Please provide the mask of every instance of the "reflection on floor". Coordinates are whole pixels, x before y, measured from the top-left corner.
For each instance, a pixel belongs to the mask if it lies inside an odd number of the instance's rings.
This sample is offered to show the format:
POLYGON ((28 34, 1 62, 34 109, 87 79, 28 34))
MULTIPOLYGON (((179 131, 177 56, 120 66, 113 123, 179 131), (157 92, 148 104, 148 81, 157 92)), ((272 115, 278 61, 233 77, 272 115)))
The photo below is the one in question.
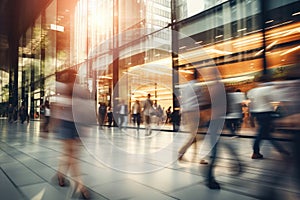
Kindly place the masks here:
MULTIPOLYGON (((300 199, 300 192, 293 174, 292 162, 282 160, 280 156, 268 142, 262 143, 262 149, 265 159, 257 160, 251 160, 253 138, 241 138, 221 137, 221 141, 215 175, 221 186, 221 190, 210 190, 205 185, 205 177, 207 166, 199 164, 201 159, 199 152, 201 148, 203 158, 209 162, 210 155, 202 152, 210 151, 203 141, 190 148, 184 157, 184 161, 178 162, 177 157, 178 150, 188 137, 187 133, 155 130, 150 136, 146 137, 143 128, 139 132, 131 128, 123 129, 103 127, 103 129, 96 127, 85 128, 80 134, 82 140, 80 157, 77 158, 81 168, 81 176, 92 195, 93 199, 210 199, 261 199, 265 196, 281 199, 300 199), (231 144, 237 152, 243 164, 243 173, 235 174, 235 161, 229 151, 225 147, 227 143, 231 144)), ((0 148, 0 185, 1 199, 75 199, 79 197, 71 197, 71 192, 74 183, 72 175, 68 174, 69 185, 65 187, 59 187, 55 175, 58 162, 62 155, 61 141, 57 139, 55 133, 39 133, 40 122, 36 121, 25 124, 16 123, 8 125, 5 119, 1 119, 0 148)), ((292 142, 282 142, 288 149, 292 142)))

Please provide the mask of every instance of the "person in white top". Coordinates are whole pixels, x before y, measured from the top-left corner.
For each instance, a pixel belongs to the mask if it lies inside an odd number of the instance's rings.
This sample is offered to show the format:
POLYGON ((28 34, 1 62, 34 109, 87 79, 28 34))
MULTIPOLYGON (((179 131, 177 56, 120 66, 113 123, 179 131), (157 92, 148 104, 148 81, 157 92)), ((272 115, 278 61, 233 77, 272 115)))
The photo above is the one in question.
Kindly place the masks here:
MULTIPOLYGON (((188 82, 181 92, 182 93, 181 98, 181 104, 182 116, 186 124, 187 130, 189 132, 190 136, 179 150, 178 154, 180 155, 178 157, 179 161, 185 160, 183 158, 183 157, 186 152, 193 144, 197 146, 197 136, 198 128, 200 121, 200 110, 203 106, 207 106, 207 108, 210 108, 209 102, 204 100, 208 97, 206 97, 204 92, 202 92, 201 87, 199 84, 198 77, 198 73, 196 69, 195 68, 194 75, 194 79, 188 82)), ((208 164, 206 160, 201 159, 200 164, 208 164)), ((202 141, 203 137, 201 134, 201 139, 202 141)))
POLYGON ((141 111, 141 106, 139 100, 136 100, 132 107, 132 113, 134 126, 135 124, 137 127, 137 131, 139 132, 140 125, 141 119, 141 115, 140 117, 141 111))
POLYGON ((242 91, 238 89, 234 92, 231 91, 232 88, 231 87, 227 94, 227 106, 226 121, 226 125, 227 127, 230 131, 232 135, 236 135, 236 131, 239 129, 243 116, 242 106, 242 102, 245 101, 245 93, 241 92, 242 91))
POLYGON ((125 105, 125 100, 121 100, 121 101, 118 107, 119 115, 119 128, 121 129, 127 126, 126 124, 127 122, 128 107, 126 103, 125 105))
POLYGON ((264 157, 260 152, 260 143, 263 138, 267 139, 271 139, 270 141, 277 150, 281 153, 285 154, 289 154, 280 144, 273 140, 270 136, 270 132, 272 124, 273 117, 272 116, 274 113, 274 107, 272 103, 276 98, 273 94, 276 88, 272 83, 259 83, 257 87, 248 91, 247 96, 250 100, 250 110, 251 114, 255 117, 258 124, 258 128, 256 137, 253 146, 253 150, 252 159, 260 159, 264 157))
POLYGON ((49 130, 50 117, 51 115, 50 104, 48 100, 45 101, 44 110, 45 110, 44 112, 44 116, 45 120, 43 126, 43 131, 48 132, 49 130))
POLYGON ((146 134, 144 135, 148 136, 151 135, 152 132, 151 127, 151 113, 153 109, 153 101, 149 98, 151 98, 151 94, 149 94, 148 93, 147 98, 144 103, 143 112, 145 119, 145 124, 146 134))

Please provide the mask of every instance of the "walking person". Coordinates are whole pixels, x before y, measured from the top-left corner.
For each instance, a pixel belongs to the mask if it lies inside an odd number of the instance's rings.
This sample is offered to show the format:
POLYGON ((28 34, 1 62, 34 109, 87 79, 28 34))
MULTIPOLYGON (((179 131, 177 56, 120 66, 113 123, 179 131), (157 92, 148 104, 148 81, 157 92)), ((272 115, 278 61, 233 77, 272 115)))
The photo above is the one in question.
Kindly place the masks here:
POLYGON ((166 111, 166 119, 165 123, 167 124, 170 123, 171 119, 171 115, 172 113, 171 108, 172 108, 170 105, 166 111))
POLYGON ((113 114, 111 106, 109 106, 107 107, 107 111, 108 125, 110 127, 112 127, 113 118, 113 114))
POLYGON ((58 124, 58 135, 62 142, 65 158, 60 160, 58 165, 57 176, 59 186, 63 187, 66 186, 66 182, 65 177, 70 169, 75 181, 74 195, 80 194, 84 199, 88 199, 90 195, 88 191, 84 185, 80 177, 80 169, 77 160, 79 151, 78 146, 80 142, 77 127, 74 120, 72 103, 75 98, 85 98, 89 96, 88 90, 75 83, 77 71, 68 69, 58 73, 58 80, 56 83, 56 87, 57 91, 60 95, 58 96, 57 101, 53 103, 53 116, 56 120, 58 124), (75 94, 73 88, 77 88, 75 94))
POLYGON ((236 136, 238 130, 241 126, 241 123, 243 118, 243 114, 242 105, 243 101, 245 101, 245 94, 238 89, 235 92, 233 88, 229 88, 227 94, 226 93, 227 99, 227 108, 226 119, 225 124, 226 122, 226 127, 229 129, 232 136, 236 136))
POLYGON ((156 111, 157 115, 157 126, 159 126, 163 119, 163 110, 160 104, 159 106, 158 104, 157 109, 157 113, 156 111))
MULTIPOLYGON (((182 116, 187 128, 187 130, 190 135, 184 145, 180 148, 179 153, 179 161, 183 160, 183 157, 188 149, 194 144, 196 147, 197 141, 197 134, 200 121, 199 114, 200 116, 200 110, 205 108, 209 103, 203 100, 205 98, 203 94, 199 85, 197 85, 198 81, 197 82, 198 75, 197 71, 195 68, 194 75, 194 79, 188 82, 188 83, 182 90, 181 102, 182 116)), ((206 160, 201 159, 200 164, 207 164, 206 160)))
POLYGON ((149 94, 148 93, 147 98, 144 103, 143 109, 143 113, 145 118, 145 126, 146 134, 145 134, 146 136, 150 136, 152 132, 151 125, 151 118, 153 110, 153 101, 151 99, 151 94, 149 94))
POLYGON ((129 105, 125 104, 125 100, 121 100, 120 104, 118 106, 119 122, 119 127, 121 130, 124 126, 125 128, 125 125, 127 121, 128 110, 128 106, 129 105))
POLYGON ((23 102, 22 105, 19 110, 19 115, 21 122, 21 124, 25 123, 23 122, 26 121, 28 115, 27 112, 27 108, 26 110, 25 106, 23 102))
POLYGON ((45 132, 49 132, 49 126, 51 113, 49 100, 46 100, 44 106, 44 116, 43 131, 45 132))
POLYGON ((13 109, 13 122, 16 123, 17 123, 18 117, 19 116, 18 113, 19 109, 18 111, 18 106, 16 105, 13 109))
POLYGON ((9 104, 8 109, 7 107, 8 118, 8 122, 11 123, 13 122, 13 118, 14 108, 12 104, 9 104))
POLYGON ((136 100, 132 107, 132 113, 134 126, 138 127, 137 128, 137 132, 139 133, 140 126, 141 120, 141 106, 139 100, 136 100))
POLYGON ((104 124, 107 112, 107 108, 105 104, 106 103, 101 103, 100 101, 98 111, 98 120, 99 126, 101 129, 104 124))
MULTIPOLYGON (((260 151, 260 144, 263 139, 269 139, 273 146, 281 153, 285 155, 290 155, 279 143, 272 139, 271 134, 272 123, 273 119, 272 115, 274 114, 274 108, 271 102, 276 98, 270 91, 275 91, 276 88, 272 85, 264 84, 261 82, 259 82, 257 87, 248 91, 247 96, 251 102, 251 113, 255 118, 258 124, 257 134, 253 144, 253 153, 251 157, 253 159, 259 159, 264 158, 260 151)), ((263 81, 264 77, 260 80, 263 81)))

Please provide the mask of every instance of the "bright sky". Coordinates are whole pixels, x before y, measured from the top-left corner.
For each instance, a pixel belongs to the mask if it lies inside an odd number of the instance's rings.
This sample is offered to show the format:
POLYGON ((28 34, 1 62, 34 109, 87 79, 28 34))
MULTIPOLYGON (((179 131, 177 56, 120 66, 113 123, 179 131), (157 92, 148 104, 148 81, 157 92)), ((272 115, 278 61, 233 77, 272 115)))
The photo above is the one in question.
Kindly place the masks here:
MULTIPOLYGON (((204 5, 205 3, 203 2, 207 1, 211 3, 212 0, 186 0, 187 4, 188 14, 188 16, 191 16, 203 11, 204 9, 204 5)), ((220 3, 228 1, 229 0, 217 0, 219 1, 214 1, 214 4, 220 4, 220 3)))
POLYGON ((186 0, 187 2, 188 16, 191 16, 196 14, 204 10, 204 0, 186 0))

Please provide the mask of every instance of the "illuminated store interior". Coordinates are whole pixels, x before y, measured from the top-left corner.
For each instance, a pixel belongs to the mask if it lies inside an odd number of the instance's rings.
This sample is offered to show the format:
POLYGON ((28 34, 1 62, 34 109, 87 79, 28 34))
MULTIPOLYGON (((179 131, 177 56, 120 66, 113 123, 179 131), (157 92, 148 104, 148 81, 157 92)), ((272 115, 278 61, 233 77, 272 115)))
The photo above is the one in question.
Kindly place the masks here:
MULTIPOLYGON (((225 86, 232 86, 246 92, 253 87, 255 80, 263 74, 268 74, 275 80, 285 79, 289 71, 299 67, 300 37, 300 2, 296 0, 288 0, 284 1, 276 0, 269 1, 257 0, 225 0, 221 1, 207 0, 125 0, 53 0, 23 35, 19 40, 18 79, 18 104, 25 103, 28 107, 31 118, 35 112, 39 112, 39 108, 45 99, 50 99, 55 93, 55 72, 68 68, 78 69, 80 83, 87 86, 92 94, 94 92, 96 102, 102 102, 113 107, 122 99, 126 101, 130 108, 132 101, 139 100, 143 101, 150 92, 154 101, 166 109, 170 106, 177 107, 173 94, 179 86, 192 79, 193 70, 214 66, 218 68, 225 86)), ((0 72, 1 103, 11 101, 6 88, 9 80, 8 73, 0 72)))

